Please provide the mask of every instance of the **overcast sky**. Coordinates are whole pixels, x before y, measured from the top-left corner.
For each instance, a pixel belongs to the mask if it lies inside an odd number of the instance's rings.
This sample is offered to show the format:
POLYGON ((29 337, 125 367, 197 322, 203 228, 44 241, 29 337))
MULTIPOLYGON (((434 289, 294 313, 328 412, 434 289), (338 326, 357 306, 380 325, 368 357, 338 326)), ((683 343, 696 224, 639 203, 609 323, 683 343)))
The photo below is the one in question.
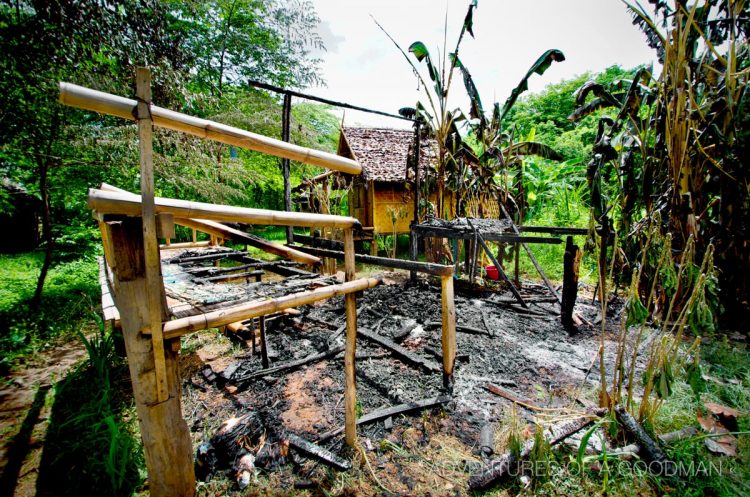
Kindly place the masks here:
MULTIPOLYGON (((461 45, 460 58, 471 72, 486 108, 496 101, 503 103, 537 57, 551 47, 564 51, 567 61, 553 64, 543 76, 534 75, 530 81, 530 92, 539 91, 546 85, 589 71, 599 71, 616 63, 627 68, 653 61, 654 56, 620 0, 480 0, 474 14, 474 39, 468 36, 461 45)), ((413 106, 420 97, 416 79, 404 58, 373 21, 373 16, 406 51, 413 41, 424 41, 435 59, 443 49, 443 29, 447 9, 448 17, 448 52, 452 51, 468 5, 468 0, 314 0, 321 22, 319 31, 328 50, 323 55, 322 74, 328 86, 307 89, 309 93, 365 107, 396 113, 400 107, 413 106)), ((398 127, 408 126, 407 122, 347 110, 345 123, 398 127)), ((458 99, 453 105, 468 109, 468 102, 460 77, 452 92, 458 99)))

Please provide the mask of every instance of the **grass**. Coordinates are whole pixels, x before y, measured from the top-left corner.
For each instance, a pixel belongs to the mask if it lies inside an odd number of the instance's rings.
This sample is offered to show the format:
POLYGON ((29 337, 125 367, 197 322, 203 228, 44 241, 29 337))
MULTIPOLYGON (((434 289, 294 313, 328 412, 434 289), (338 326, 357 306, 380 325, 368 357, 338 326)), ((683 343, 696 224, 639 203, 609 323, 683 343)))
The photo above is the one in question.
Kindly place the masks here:
POLYGON ((115 353, 113 336, 104 330, 104 325, 99 319, 99 331, 86 338, 80 334, 90 358, 54 386, 54 400, 40 465, 37 487, 40 494, 65 496, 90 495, 112 496, 131 495, 143 483, 144 473, 143 452, 137 425, 137 417, 132 402, 127 366, 115 353))
POLYGON ((86 256, 72 261, 60 263, 52 268, 46 281, 41 303, 37 309, 32 309, 31 303, 43 257, 42 253, 33 252, 20 254, 0 256, 0 373, 4 374, 19 360, 49 345, 60 336, 68 336, 80 327, 99 298, 98 268, 95 256, 86 256))

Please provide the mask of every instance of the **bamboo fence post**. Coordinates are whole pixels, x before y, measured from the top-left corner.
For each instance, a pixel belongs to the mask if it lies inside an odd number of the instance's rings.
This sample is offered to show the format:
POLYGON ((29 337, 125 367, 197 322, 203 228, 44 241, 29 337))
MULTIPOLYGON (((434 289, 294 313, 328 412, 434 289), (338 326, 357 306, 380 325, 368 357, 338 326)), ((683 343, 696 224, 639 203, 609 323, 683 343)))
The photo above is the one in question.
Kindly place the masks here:
MULTIPOLYGON (((103 228, 112 248, 111 257, 114 290, 113 295, 120 313, 121 326, 127 354, 130 375, 148 472, 150 494, 155 497, 190 497, 195 495, 195 480, 192 451, 192 444, 188 427, 182 416, 178 364, 178 351, 170 345, 162 353, 168 388, 168 395, 165 401, 159 401, 158 384, 155 368, 155 358, 154 341, 142 332, 151 328, 150 318, 149 285, 146 275, 141 218, 125 218, 121 220, 103 223, 103 228)), ((180 343, 177 339, 168 344, 180 343)))
MULTIPOLYGON (((357 325, 356 306, 356 296, 353 292, 345 295, 346 325, 345 375, 345 436, 347 445, 351 447, 355 445, 357 436, 356 429, 356 389, 355 364, 357 325)), ((344 231, 345 273, 345 281, 353 281, 356 276, 353 229, 349 228, 344 231)))
POLYGON ((150 84, 151 78, 149 68, 138 67, 136 71, 136 90, 138 101, 137 109, 140 159, 141 212, 143 232, 147 304, 147 325, 151 332, 154 354, 154 362, 157 384, 157 398, 160 403, 168 399, 168 389, 164 356, 164 342, 162 336, 162 314, 163 308, 161 296, 161 274, 159 249, 157 237, 154 192, 152 136, 152 122, 150 114, 151 90, 150 84))
POLYGON ((456 353, 456 320, 454 298, 453 275, 441 276, 442 329, 443 377, 445 388, 451 390, 453 383, 453 376, 456 353))

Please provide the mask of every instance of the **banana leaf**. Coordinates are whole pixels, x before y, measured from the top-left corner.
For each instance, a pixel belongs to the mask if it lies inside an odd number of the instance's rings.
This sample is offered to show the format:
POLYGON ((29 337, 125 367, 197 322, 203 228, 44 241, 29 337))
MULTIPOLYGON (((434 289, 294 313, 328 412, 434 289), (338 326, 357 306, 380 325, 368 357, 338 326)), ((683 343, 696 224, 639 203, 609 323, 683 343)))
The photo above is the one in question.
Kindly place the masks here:
POLYGON ((557 49, 551 49, 543 53, 530 68, 525 76, 518 85, 511 93, 504 105, 498 121, 501 122, 510 109, 511 109, 520 95, 524 92, 528 90, 528 79, 535 73, 541 75, 549 68, 553 61, 560 62, 566 60, 563 52, 557 49))
POLYGON ((434 65, 430 54, 425 44, 419 40, 410 45, 409 50, 419 62, 425 61, 430 78, 435 84, 435 91, 438 96, 443 96, 443 87, 439 72, 434 65))
POLYGON ((589 93, 593 93, 597 97, 601 98, 609 103, 613 106, 618 106, 622 103, 614 97, 610 92, 606 90, 602 84, 590 80, 585 83, 574 92, 576 106, 581 106, 584 104, 589 93))
POLYGON ((480 126, 483 126, 484 122, 484 112, 479 93, 468 69, 460 60, 455 54, 451 54, 451 57, 456 67, 460 69, 462 74, 465 88, 470 99, 470 110, 469 114, 472 119, 480 119, 480 126))
POLYGON ((549 146, 538 142, 525 141, 511 145, 503 150, 503 156, 514 155, 523 156, 534 155, 551 160, 559 161, 563 160, 563 156, 549 146))
POLYGON ((473 26, 473 12, 474 8, 476 8, 478 4, 478 0, 471 0, 467 13, 465 17, 463 27, 465 31, 467 31, 474 39, 473 26))
POLYGON ((641 106, 643 94, 642 89, 641 80, 647 81, 651 76, 649 72, 644 68, 638 70, 632 82, 623 102, 618 117, 621 120, 627 117, 635 118, 641 106))
POLYGON ((567 118, 570 121, 577 121, 601 109, 621 105, 619 104, 613 104, 607 99, 601 98, 597 98, 574 110, 567 118))

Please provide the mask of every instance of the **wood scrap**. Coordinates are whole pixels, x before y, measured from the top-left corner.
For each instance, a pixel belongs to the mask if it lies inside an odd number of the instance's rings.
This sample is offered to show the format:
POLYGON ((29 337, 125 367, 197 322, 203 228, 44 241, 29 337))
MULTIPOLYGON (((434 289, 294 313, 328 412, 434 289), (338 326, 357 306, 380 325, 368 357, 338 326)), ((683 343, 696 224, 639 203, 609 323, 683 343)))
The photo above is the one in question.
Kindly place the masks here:
MULTIPOLYGON (((517 465, 519 461, 529 456, 534 446, 534 440, 533 438, 524 443, 520 452, 520 459, 516 459, 509 451, 498 458, 492 460, 488 466, 481 472, 474 475, 470 478, 468 486, 470 490, 478 490, 487 488, 497 482, 502 478, 508 475, 509 471, 517 465)), ((581 417, 574 420, 565 422, 555 425, 544 431, 544 436, 550 446, 553 446, 587 426, 596 419, 596 415, 592 414, 581 417)))
MULTIPOLYGON (((399 404, 391 407, 380 409, 364 415, 357 419, 357 425, 363 425, 394 417, 398 415, 435 407, 450 402, 451 396, 437 396, 399 404)), ((325 433, 318 437, 317 442, 322 443, 342 433, 345 428, 342 427, 325 433)))
POLYGON ((362 337, 392 352, 398 358, 408 363, 421 367, 430 372, 438 372, 442 370, 441 366, 433 362, 423 358, 417 355, 387 338, 383 336, 374 333, 364 328, 357 329, 357 335, 362 337))
POLYGON ((483 387, 490 392, 520 405, 536 410, 541 409, 533 401, 517 394, 508 389, 491 383, 488 383, 483 387))
MULTIPOLYGON (((621 405, 615 406, 615 413, 618 421, 625 431, 633 437, 641 449, 645 460, 652 461, 664 465, 664 470, 667 466, 672 464, 668 459, 665 453, 660 447, 657 442, 652 439, 645 430, 629 412, 621 405)), ((668 475, 674 473, 664 473, 668 475)))
MULTIPOLYGON (((698 432, 697 428, 691 426, 675 431, 657 436, 662 443, 667 444, 695 436, 698 432)), ((634 443, 607 452, 609 455, 624 456, 625 460, 629 456, 638 455, 640 452, 640 447, 638 444, 634 443)))
POLYGON ((330 451, 318 445, 292 433, 285 433, 283 437, 289 442, 289 446, 308 457, 315 459, 339 470, 344 471, 351 469, 351 462, 340 457, 334 454, 330 451))
POLYGON ((262 377, 290 371, 299 367, 332 357, 344 351, 345 347, 342 345, 318 354, 311 355, 301 359, 281 364, 271 368, 265 369, 234 378, 229 380, 240 390, 246 387, 251 380, 262 377))
MULTIPOLYGON (((457 331, 471 334, 486 335, 492 337, 492 335, 489 330, 482 329, 463 325, 458 325, 457 323, 456 328, 457 331)), ((433 322, 428 322, 423 326, 426 328, 438 328, 442 327, 442 322, 431 321, 433 322)))

